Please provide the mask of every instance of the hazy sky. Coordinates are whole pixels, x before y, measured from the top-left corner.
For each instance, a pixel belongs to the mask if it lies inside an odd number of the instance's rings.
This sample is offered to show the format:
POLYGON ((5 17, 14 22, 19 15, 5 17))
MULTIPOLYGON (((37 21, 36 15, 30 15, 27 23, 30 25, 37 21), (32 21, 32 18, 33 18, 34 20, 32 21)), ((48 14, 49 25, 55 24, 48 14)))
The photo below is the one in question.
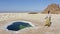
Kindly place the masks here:
POLYGON ((0 11, 41 11, 46 8, 49 4, 54 3, 60 4, 60 0, 0 0, 0 11))

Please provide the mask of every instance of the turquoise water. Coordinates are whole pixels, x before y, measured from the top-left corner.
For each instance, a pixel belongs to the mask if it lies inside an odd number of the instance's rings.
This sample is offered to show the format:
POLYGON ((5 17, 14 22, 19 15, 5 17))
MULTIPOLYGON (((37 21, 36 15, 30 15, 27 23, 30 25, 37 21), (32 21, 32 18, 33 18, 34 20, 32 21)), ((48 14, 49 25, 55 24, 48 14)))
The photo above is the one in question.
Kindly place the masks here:
POLYGON ((28 23, 20 22, 16 22, 12 23, 12 24, 7 26, 8 31, 9 30, 16 31, 23 29, 27 27, 31 27, 32 26, 28 23))

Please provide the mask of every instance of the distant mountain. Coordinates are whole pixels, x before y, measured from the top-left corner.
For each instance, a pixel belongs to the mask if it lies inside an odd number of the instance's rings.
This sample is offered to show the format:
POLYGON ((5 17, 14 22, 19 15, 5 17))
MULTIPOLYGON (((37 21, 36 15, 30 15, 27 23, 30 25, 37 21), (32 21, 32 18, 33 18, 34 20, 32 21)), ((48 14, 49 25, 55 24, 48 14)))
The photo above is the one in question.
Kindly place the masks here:
POLYGON ((37 12, 37 13, 41 11, 0 11, 0 13, 28 13, 35 12, 33 13, 37 12))
POLYGON ((52 14, 60 14, 60 9, 59 4, 54 4, 56 3, 48 5, 48 7, 41 13, 46 14, 47 14, 49 10, 52 14))

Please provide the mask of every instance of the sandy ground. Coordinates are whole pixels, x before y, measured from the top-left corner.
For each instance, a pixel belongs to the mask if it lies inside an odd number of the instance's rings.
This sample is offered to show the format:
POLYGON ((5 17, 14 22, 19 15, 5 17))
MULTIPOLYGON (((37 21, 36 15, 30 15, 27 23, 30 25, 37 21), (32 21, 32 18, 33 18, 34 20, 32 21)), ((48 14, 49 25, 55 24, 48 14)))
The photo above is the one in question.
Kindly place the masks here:
POLYGON ((51 17, 52 20, 51 21, 52 23, 50 27, 44 26, 45 24, 44 20, 45 21, 44 17, 45 18, 47 14, 43 14, 37 13, 39 14, 34 14, 22 13, 0 13, 0 34, 60 34, 60 22, 59 24, 60 20, 60 14, 51 14, 52 19, 51 17), (13 21, 17 21, 20 20, 32 22, 33 25, 34 23, 35 27, 30 27, 32 28, 24 29, 17 32, 19 33, 17 33, 13 31, 7 31, 5 28, 5 26, 13 21))

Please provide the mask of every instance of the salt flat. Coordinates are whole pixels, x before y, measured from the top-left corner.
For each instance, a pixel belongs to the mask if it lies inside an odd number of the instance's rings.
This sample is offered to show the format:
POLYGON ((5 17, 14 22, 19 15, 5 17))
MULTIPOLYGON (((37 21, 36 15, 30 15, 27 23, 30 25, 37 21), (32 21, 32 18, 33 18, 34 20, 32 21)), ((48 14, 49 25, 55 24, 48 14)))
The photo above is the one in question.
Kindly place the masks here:
POLYGON ((59 25, 60 19, 60 14, 51 14, 51 18, 52 16, 51 21, 52 23, 50 27, 44 26, 45 22, 45 18, 47 15, 48 14, 43 14, 37 13, 39 14, 34 14, 22 13, 0 13, 0 34, 60 34, 60 23, 59 25), (32 22, 33 25, 34 23, 35 27, 30 28, 22 30, 17 33, 12 31, 8 31, 3 28, 8 24, 13 21, 17 21, 20 20, 32 22))

